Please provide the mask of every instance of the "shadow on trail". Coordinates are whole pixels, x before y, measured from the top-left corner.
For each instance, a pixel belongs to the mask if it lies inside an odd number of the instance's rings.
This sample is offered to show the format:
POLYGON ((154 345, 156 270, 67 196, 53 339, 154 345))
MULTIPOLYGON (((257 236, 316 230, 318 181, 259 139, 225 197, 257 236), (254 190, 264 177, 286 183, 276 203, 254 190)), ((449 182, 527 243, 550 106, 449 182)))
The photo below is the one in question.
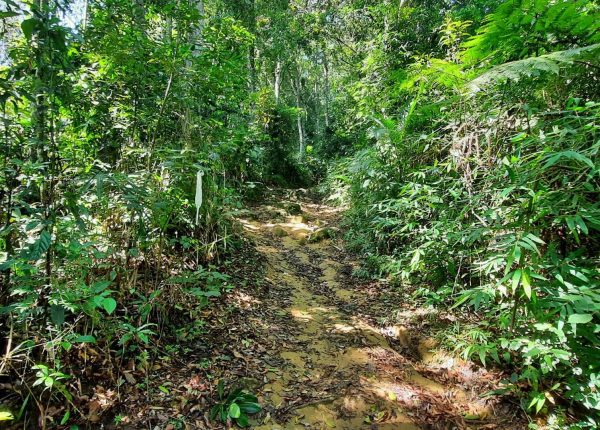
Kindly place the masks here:
MULTIPOLYGON (((490 390, 496 381, 482 369, 473 370, 471 365, 439 353, 432 353, 427 333, 416 333, 399 324, 383 326, 377 323, 376 309, 381 309, 377 294, 370 294, 379 287, 358 282, 349 275, 357 264, 343 249, 337 225, 339 210, 300 198, 257 207, 238 219, 266 263, 266 277, 269 285, 265 301, 253 306, 262 307, 262 324, 273 357, 264 363, 264 382, 260 394, 268 412, 257 429, 329 428, 344 429, 375 428, 379 429, 490 428, 518 428, 508 407, 498 399, 482 398, 483 393, 490 390), (291 206, 297 214, 289 215, 291 206)), ((422 310, 402 310, 391 307, 388 312, 397 311, 396 318, 409 320, 422 310)))

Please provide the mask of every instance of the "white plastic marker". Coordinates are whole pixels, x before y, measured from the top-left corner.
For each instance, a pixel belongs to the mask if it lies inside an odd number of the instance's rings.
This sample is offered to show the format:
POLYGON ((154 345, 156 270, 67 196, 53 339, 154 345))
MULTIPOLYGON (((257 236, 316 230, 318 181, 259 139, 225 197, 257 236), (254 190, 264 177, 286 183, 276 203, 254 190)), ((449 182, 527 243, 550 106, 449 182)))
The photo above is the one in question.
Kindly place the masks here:
POLYGON ((202 202, 202 177, 205 173, 202 171, 198 171, 197 173, 196 190, 195 198, 196 212, 196 220, 195 218, 196 225, 198 225, 199 219, 199 212, 202 202))

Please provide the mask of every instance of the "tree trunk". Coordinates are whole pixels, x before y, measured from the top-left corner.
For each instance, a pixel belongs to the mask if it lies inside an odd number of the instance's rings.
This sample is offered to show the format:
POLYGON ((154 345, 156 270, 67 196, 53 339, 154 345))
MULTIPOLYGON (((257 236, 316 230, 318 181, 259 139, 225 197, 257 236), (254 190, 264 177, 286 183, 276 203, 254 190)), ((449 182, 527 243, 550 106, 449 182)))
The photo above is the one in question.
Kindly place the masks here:
POLYGON ((84 14, 82 22, 82 28, 85 30, 87 27, 87 25, 89 17, 89 0, 84 0, 84 14))
MULTIPOLYGON (((5 233, 5 238, 6 260, 10 260, 14 254, 13 237, 13 232, 11 231, 13 198, 13 187, 15 179, 11 173, 5 171, 6 195, 7 202, 4 208, 4 213, 0 213, 0 221, 4 224, 3 229, 5 233)), ((4 129, 2 151, 5 151, 3 155, 3 165, 6 166, 11 155, 11 145, 9 139, 9 123, 6 105, 6 100, 2 105, 2 113, 3 111, 2 123, 4 129)), ((5 306, 9 294, 11 278, 11 268, 7 267, 1 274, 0 283, 0 306, 5 306)))
POLYGON ((304 144, 305 146, 304 139, 304 134, 303 129, 302 120, 300 115, 298 115, 297 120, 297 124, 299 136, 299 154, 300 158, 303 158, 304 152, 304 144))
POLYGON ((172 43, 173 21, 171 16, 169 16, 165 18, 164 38, 167 43, 172 43))
MULTIPOLYGON (((253 41, 248 48, 248 65, 250 78, 249 81, 249 88, 250 92, 254 92, 256 89, 256 47, 253 41)), ((251 34, 256 35, 256 9, 255 0, 249 0, 248 23, 248 29, 251 34)))
MULTIPOLYGON (((41 183, 39 191, 40 195, 40 202, 43 209, 44 228, 51 236, 53 229, 53 215, 52 211, 53 199, 53 185, 54 177, 53 173, 54 163, 50 163, 50 147, 52 143, 49 137, 48 110, 48 94, 51 94, 52 78, 52 53, 49 49, 49 30, 46 26, 50 20, 50 9, 48 0, 37 0, 33 5, 34 10, 42 17, 43 27, 38 27, 33 36, 36 40, 34 47, 35 69, 35 101, 32 106, 32 119, 36 144, 36 152, 37 160, 43 167, 45 180, 41 183)), ((38 301, 44 312, 44 319, 48 313, 48 296, 46 290, 51 288, 52 266, 52 258, 53 248, 51 243, 45 254, 44 274, 44 284, 40 289, 38 301)))
POLYGON ((296 105, 298 110, 297 119, 297 124, 299 140, 299 157, 303 159, 305 144, 305 139, 302 120, 301 109, 301 87, 300 70, 298 70, 298 75, 296 78, 296 83, 294 86, 296 98, 296 105))
POLYGON ((329 83, 329 68, 326 56, 324 58, 324 62, 323 66, 324 70, 324 80, 325 84, 324 93, 324 114, 325 128, 326 134, 329 127, 329 96, 330 92, 329 83))
POLYGON ((280 93, 281 80, 282 66, 281 61, 278 59, 276 63, 275 72, 274 88, 274 92, 276 103, 279 103, 280 93))
POLYGON ((201 41, 202 34, 204 26, 204 14, 205 16, 204 0, 191 0, 195 2, 196 9, 200 17, 198 24, 195 29, 192 35, 192 42, 194 46, 193 51, 193 56, 196 57, 200 54, 199 46, 201 41))

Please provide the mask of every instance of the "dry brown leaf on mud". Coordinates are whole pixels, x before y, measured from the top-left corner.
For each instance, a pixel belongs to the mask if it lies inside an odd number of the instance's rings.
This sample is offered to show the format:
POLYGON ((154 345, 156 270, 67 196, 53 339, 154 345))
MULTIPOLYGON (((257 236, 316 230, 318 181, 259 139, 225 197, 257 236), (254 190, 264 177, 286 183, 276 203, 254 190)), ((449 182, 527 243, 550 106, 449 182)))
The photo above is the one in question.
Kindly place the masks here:
POLYGON ((137 383, 135 378, 134 377, 131 373, 127 371, 123 371, 122 373, 128 383, 134 385, 137 383))
POLYGON ((207 387, 205 383, 202 382, 202 379, 200 375, 193 375, 186 384, 181 385, 187 388, 193 390, 197 390, 201 391, 206 390, 207 387))
POLYGON ((100 414, 102 410, 101 405, 100 407, 100 402, 96 400, 92 400, 88 405, 88 414, 87 419, 91 422, 95 423, 100 421, 100 414))

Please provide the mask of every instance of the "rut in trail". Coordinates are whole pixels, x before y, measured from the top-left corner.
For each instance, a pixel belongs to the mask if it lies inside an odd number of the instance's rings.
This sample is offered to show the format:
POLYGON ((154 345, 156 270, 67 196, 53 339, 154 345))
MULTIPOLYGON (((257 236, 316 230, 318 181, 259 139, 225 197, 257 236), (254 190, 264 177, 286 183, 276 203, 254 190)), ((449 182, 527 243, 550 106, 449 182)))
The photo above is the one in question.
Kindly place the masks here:
POLYGON ((256 429, 411 429, 482 428, 520 428, 509 410, 514 409, 497 399, 481 399, 481 394, 495 387, 495 376, 454 358, 429 351, 431 345, 426 333, 428 310, 410 308, 403 300, 403 292, 384 283, 360 283, 350 275, 359 264, 344 252, 338 228, 339 210, 312 202, 304 197, 258 206, 240 221, 266 263, 267 296, 262 298, 262 335, 271 353, 264 360, 264 384, 258 392, 267 412, 256 429))

